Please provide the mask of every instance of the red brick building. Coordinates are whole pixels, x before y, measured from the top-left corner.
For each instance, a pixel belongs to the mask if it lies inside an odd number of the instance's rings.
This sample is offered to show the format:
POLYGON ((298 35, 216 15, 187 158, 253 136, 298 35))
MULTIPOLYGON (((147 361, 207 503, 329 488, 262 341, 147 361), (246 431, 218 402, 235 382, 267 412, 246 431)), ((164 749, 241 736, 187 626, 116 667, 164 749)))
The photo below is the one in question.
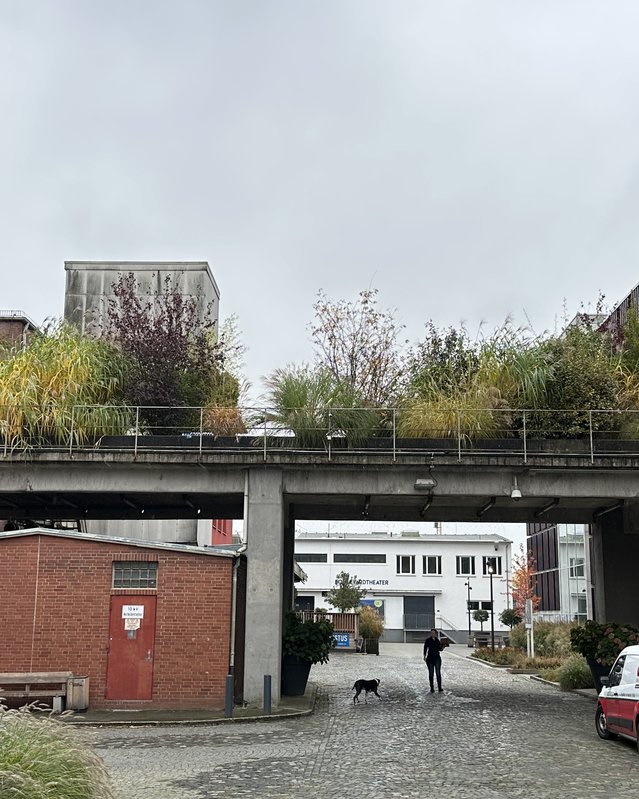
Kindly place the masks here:
POLYGON ((235 655, 236 697, 241 696, 243 664, 245 561, 233 552, 88 535, 80 533, 38 528, 0 534, 0 628, 2 632, 0 672, 67 671, 90 678, 89 708, 223 708, 225 684, 231 658, 231 629, 234 625, 235 655), (237 599, 237 612, 232 625, 234 595, 237 599))
POLYGON ((0 341, 12 347, 26 347, 30 337, 37 328, 28 316, 23 311, 13 310, 0 310, 0 341))

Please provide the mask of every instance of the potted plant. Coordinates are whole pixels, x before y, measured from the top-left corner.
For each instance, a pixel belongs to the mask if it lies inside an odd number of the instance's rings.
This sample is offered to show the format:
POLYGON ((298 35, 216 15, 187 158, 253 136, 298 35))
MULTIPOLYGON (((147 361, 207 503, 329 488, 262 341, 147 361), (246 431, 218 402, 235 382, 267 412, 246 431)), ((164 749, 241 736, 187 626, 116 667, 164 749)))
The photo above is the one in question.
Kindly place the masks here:
POLYGON ((374 654, 379 655, 379 639, 383 633, 384 629, 384 622, 377 610, 367 605, 360 608, 358 613, 359 617, 359 629, 360 637, 363 639, 360 651, 365 654, 374 654))
POLYGON ((285 615, 282 648, 281 694, 290 696, 303 695, 305 691, 311 666, 316 663, 328 663, 330 650, 334 643, 333 626, 329 620, 322 614, 318 614, 314 620, 303 621, 295 612, 291 611, 285 615))
POLYGON ((584 657, 591 671, 597 692, 601 690, 600 678, 608 674, 619 652, 628 645, 639 643, 639 630, 629 625, 620 625, 613 623, 599 623, 588 619, 583 625, 572 629, 570 635, 572 649, 584 657))

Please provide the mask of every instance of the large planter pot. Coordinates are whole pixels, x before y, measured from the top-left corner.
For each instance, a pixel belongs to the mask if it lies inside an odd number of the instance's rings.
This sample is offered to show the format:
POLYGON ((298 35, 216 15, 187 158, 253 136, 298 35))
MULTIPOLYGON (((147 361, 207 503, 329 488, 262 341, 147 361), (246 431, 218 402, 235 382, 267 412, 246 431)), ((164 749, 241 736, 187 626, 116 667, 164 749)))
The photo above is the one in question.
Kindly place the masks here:
POLYGON ((310 661, 291 656, 284 656, 282 660, 281 681, 281 694, 288 696, 299 696, 304 694, 305 692, 310 671, 312 665, 310 661))
POLYGON ((362 644, 361 652, 364 654, 372 654, 379 655, 379 638, 364 638, 362 644))
POLYGON ((599 664, 594 658, 586 658, 587 664, 591 672, 597 693, 601 692, 602 686, 601 681, 601 677, 607 677, 610 671, 610 667, 605 665, 599 664))

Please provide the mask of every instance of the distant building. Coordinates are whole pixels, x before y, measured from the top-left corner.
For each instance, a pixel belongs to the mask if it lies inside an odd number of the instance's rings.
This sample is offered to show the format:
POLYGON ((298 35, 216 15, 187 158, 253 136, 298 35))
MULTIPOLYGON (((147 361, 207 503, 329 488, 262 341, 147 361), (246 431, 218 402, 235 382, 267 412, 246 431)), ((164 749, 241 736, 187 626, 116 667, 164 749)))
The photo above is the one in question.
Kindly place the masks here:
POLYGON ((107 317, 109 299, 113 298, 113 287, 122 276, 133 273, 138 283, 140 295, 152 295, 162 293, 167 276, 171 278, 172 287, 178 287, 182 294, 196 299, 202 320, 210 310, 210 318, 218 322, 220 293, 208 262, 141 262, 129 261, 115 262, 65 261, 66 278, 64 318, 77 326, 82 332, 99 333, 104 327, 107 317))
POLYGON ((626 323, 629 311, 632 309, 635 313, 639 313, 639 283, 613 308, 609 315, 600 323, 598 330, 610 333, 617 345, 620 345, 623 339, 623 329, 626 323))
POLYGON ((529 523, 527 527, 528 539, 528 551, 534 559, 534 583, 536 593, 540 600, 537 609, 537 618, 550 621, 583 621, 593 617, 592 596, 592 582, 590 576, 590 525, 577 524, 529 523))
MULTIPOLYGON (((295 559, 307 573, 307 582, 297 586, 296 607, 301 610, 329 609, 325 593, 334 586, 338 574, 343 571, 357 577, 367 593, 364 603, 375 606, 386 621, 383 640, 399 642, 422 641, 432 626, 444 630, 455 642, 466 643, 470 612, 478 609, 493 610, 495 630, 504 632, 505 628, 499 621, 499 614, 508 607, 509 579, 511 567, 511 541, 497 534, 459 535, 431 534, 421 535, 415 531, 405 531, 399 534, 383 533, 315 533, 297 532, 295 540, 295 559), (490 595, 490 567, 493 571, 493 602, 490 595)), ((480 624, 471 620, 472 631, 479 632, 480 624)), ((490 621, 484 624, 484 631, 490 630, 490 621)))
MULTIPOLYGON (((65 261, 66 277, 64 319, 74 324, 84 333, 97 336, 106 324, 109 301, 114 297, 113 288, 121 276, 134 274, 140 296, 159 294, 164 290, 166 277, 170 277, 172 287, 179 289, 180 294, 196 299, 202 321, 207 316, 217 323, 219 317, 219 289, 207 262, 65 261)), ((137 520, 87 521, 87 531, 95 533, 107 533, 141 540, 208 545, 217 540, 208 520, 181 520, 137 520)))
POLYGON ((7 344, 11 347, 26 347, 31 336, 38 328, 26 314, 21 310, 0 310, 0 342, 7 344))

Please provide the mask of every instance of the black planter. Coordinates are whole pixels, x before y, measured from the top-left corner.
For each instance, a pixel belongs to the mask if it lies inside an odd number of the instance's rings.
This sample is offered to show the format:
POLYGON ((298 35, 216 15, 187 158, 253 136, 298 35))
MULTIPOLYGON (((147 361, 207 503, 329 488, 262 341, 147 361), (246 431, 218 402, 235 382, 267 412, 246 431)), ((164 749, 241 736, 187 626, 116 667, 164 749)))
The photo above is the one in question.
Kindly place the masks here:
POLYGON ((310 671, 312 665, 310 661, 291 656, 284 656, 282 660, 281 681, 281 691, 282 695, 291 696, 299 696, 305 693, 307 683, 310 671))
POLYGON ((591 672, 597 693, 601 691, 602 687, 601 680, 600 682, 601 677, 607 677, 610 671, 609 666, 599 664, 594 658, 586 658, 587 663, 591 672))
POLYGON ((379 638, 364 638, 362 644, 361 652, 364 654, 370 654, 379 655, 379 638))

